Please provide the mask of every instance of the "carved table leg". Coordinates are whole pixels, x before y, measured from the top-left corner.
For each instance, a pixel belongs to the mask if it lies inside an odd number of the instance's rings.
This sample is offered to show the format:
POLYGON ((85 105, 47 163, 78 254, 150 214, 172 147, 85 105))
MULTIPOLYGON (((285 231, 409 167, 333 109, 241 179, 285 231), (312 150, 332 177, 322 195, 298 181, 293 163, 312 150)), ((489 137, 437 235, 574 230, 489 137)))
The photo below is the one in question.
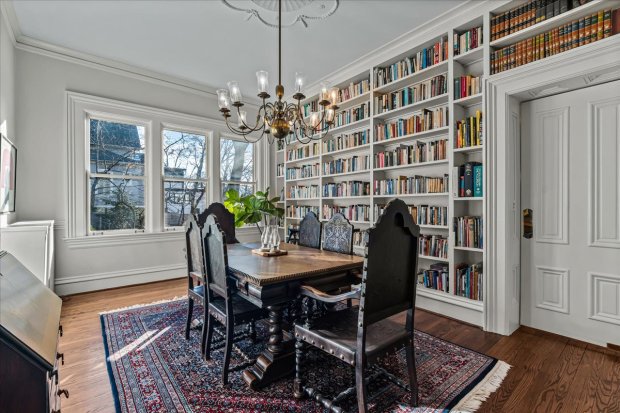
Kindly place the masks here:
POLYGON ((256 363, 243 372, 243 380, 253 389, 259 389, 283 377, 293 373, 295 364, 293 342, 287 333, 286 341, 282 327, 282 305, 273 305, 266 308, 269 310, 269 338, 266 350, 257 358, 256 363))

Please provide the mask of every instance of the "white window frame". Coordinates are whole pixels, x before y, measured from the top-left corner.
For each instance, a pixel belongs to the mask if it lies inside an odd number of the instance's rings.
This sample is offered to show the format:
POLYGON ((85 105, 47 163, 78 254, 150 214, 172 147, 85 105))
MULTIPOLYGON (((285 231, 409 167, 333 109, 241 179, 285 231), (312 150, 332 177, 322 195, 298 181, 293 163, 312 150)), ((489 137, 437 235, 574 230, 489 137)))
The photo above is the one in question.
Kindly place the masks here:
POLYGON ((85 136, 87 152, 86 167, 86 182, 88 186, 86 193, 86 203, 88 210, 86 214, 88 233, 89 236, 98 235, 144 233, 148 219, 148 215, 152 213, 147 202, 148 197, 150 180, 147 171, 148 157, 150 149, 150 143, 151 125, 149 121, 142 119, 120 116, 113 114, 90 111, 87 113, 85 129, 85 136), (125 175, 98 173, 92 173, 90 170, 90 123, 92 119, 101 121, 133 125, 144 127, 144 171, 142 175, 125 175), (91 231, 91 217, 90 204, 91 200, 90 183, 91 178, 113 179, 134 180, 142 180, 144 189, 144 194, 143 203, 145 218, 145 228, 139 229, 124 229, 101 231, 91 231))
POLYGON ((162 155, 162 159, 160 163, 161 167, 161 189, 162 197, 161 220, 164 231, 180 231, 184 226, 166 226, 165 217, 165 207, 164 203, 165 191, 165 186, 166 182, 204 183, 205 192, 205 202, 208 207, 211 198, 210 194, 210 190, 209 180, 212 175, 211 164, 209 160, 212 149, 209 144, 212 131, 201 129, 192 128, 185 126, 169 124, 162 124, 161 131, 161 140, 162 144, 160 146, 162 155), (164 173, 163 150, 163 135, 166 130, 184 133, 189 133, 197 135, 204 136, 206 141, 205 161, 205 177, 201 179, 175 177, 166 177, 164 173))
MULTIPOLYGON (((262 141, 254 142, 247 142, 241 137, 229 135, 224 133, 220 135, 218 142, 218 174, 220 182, 219 185, 219 190, 220 196, 223 196, 222 191, 224 184, 252 185, 254 189, 253 193, 256 193, 260 180, 258 179, 257 172, 259 169, 259 165, 262 165, 259 154, 259 150, 261 149, 260 142, 262 141), (253 160, 252 164, 253 170, 252 169, 253 181, 223 181, 221 175, 221 152, 222 140, 229 140, 248 143, 252 146, 252 154, 253 160)), ((222 203, 224 200, 222 197, 222 203)))

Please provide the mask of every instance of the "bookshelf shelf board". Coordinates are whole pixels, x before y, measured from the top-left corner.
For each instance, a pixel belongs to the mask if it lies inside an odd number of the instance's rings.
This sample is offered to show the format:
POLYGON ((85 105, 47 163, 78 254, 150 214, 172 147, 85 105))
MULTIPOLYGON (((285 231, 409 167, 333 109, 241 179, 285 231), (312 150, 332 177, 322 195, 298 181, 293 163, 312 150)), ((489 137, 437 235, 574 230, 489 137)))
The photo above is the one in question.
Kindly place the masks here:
POLYGON ((504 47, 525 39, 545 32, 556 27, 573 21, 592 14, 596 11, 603 9, 616 9, 620 4, 620 0, 592 0, 590 2, 559 15, 535 24, 520 31, 513 33, 491 42, 490 46, 494 48, 499 48, 504 47))
POLYGON ((444 61, 404 77, 381 86, 375 87, 373 91, 376 92, 385 93, 395 91, 402 88, 406 85, 416 83, 447 71, 448 60, 444 61))
POLYGON ((320 176, 314 176, 310 177, 307 177, 291 179, 287 179, 286 181, 287 183, 294 182, 304 181, 311 180, 316 180, 320 178, 320 176))
POLYGON ((438 225, 432 225, 422 224, 418 224, 418 226, 422 229, 431 229, 446 230, 450 228, 448 226, 438 225))
POLYGON ((322 175, 323 178, 327 178, 338 177, 353 175, 364 174, 366 174, 370 172, 370 168, 365 170, 356 171, 350 172, 346 172, 334 174, 328 174, 322 175))
POLYGON ((309 161, 316 160, 320 158, 320 154, 311 156, 308 157, 291 160, 286 160, 287 164, 295 164, 300 163, 305 161, 309 161))
POLYGON ((422 285, 418 284, 417 293, 428 298, 434 299, 459 306, 471 309, 482 313, 484 306, 482 301, 474 300, 437 290, 425 287, 422 285))
POLYGON ((463 251, 474 252, 483 253, 485 249, 467 247, 455 246, 454 247, 455 250, 463 251))
POLYGON ((485 198, 483 197, 456 197, 455 196, 454 201, 481 201, 485 198))
POLYGON ((346 108, 350 106, 353 106, 358 103, 362 103, 369 100, 371 92, 369 91, 364 93, 344 101, 337 103, 338 108, 341 109, 346 108))
POLYGON ((276 176, 277 179, 280 179, 285 177, 282 175, 276 176))
POLYGON ((375 172, 382 171, 398 170, 400 169, 413 168, 429 166, 445 164, 449 162, 448 159, 432 161, 417 163, 402 165, 393 166, 381 168, 375 168, 374 170, 375 172))
POLYGON ((478 145, 480 146, 475 146, 460 148, 454 148, 453 151, 455 153, 463 153, 476 152, 480 152, 482 151, 484 147, 483 145, 478 145))
POLYGON ((284 149, 280 149, 282 150, 276 150, 276 154, 279 154, 284 153, 284 149))
POLYGON ((286 198, 286 201, 319 201, 320 198, 318 197, 313 197, 309 198, 286 198))
POLYGON ((381 195, 374 195, 375 198, 403 198, 424 197, 440 197, 447 196, 450 194, 446 192, 442 192, 444 193, 433 193, 411 194, 403 194, 381 195))
POLYGON ((399 143, 405 141, 421 139, 447 133, 449 130, 449 126, 442 127, 430 130, 406 135, 398 137, 396 137, 374 142, 374 145, 390 145, 394 143, 399 143))
POLYGON ((370 146, 369 142, 368 144, 361 145, 337 150, 323 153, 323 156, 332 156, 344 153, 351 152, 366 150, 368 150, 370 146))
POLYGON ((353 245, 353 248, 356 249, 361 250, 365 249, 365 246, 363 245, 353 245))
POLYGON ((348 124, 342 125, 329 130, 329 133, 333 133, 339 131, 350 129, 360 126, 364 124, 369 123, 370 117, 355 121, 348 124))
POLYGON ((476 63, 483 60, 483 53, 484 47, 482 45, 474 49, 469 50, 453 57, 454 61, 466 66, 476 63))
POLYGON ((477 94, 458 99, 453 102, 454 104, 459 105, 466 107, 468 107, 482 104, 482 93, 478 93, 480 94, 477 94))
POLYGON ((325 197, 325 196, 321 199, 326 200, 346 200, 363 199, 367 199, 371 196, 369 195, 362 195, 358 196, 351 196, 331 197, 325 197))
POLYGON ((447 258, 436 257, 432 256, 420 255, 418 257, 421 259, 438 261, 439 262, 449 262, 449 259, 447 258))
POLYGON ((402 113, 414 112, 418 111, 430 105, 438 105, 443 103, 447 103, 449 97, 449 93, 444 93, 427 99, 416 102, 394 109, 390 110, 377 114, 372 117, 375 119, 387 119, 396 116, 404 114, 402 113))

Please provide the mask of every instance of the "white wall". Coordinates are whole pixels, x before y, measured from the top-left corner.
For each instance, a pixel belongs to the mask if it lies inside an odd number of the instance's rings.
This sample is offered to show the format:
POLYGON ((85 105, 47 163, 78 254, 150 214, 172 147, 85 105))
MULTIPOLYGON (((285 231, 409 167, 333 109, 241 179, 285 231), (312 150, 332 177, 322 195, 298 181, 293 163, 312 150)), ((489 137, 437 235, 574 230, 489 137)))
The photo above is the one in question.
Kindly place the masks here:
MULTIPOLYGON (((56 250, 56 292, 66 294, 183 276, 185 270, 183 234, 179 233, 172 237, 147 237, 145 241, 131 241, 118 245, 79 245, 64 241, 67 197, 66 182, 66 114, 65 91, 72 91, 194 115, 219 118, 215 96, 209 93, 189 91, 185 88, 142 79, 138 76, 121 74, 92 64, 85 65, 68 60, 31 52, 18 47, 16 54, 17 89, 17 124, 20 131, 20 148, 17 177, 20 195, 16 198, 20 220, 55 219, 57 223, 55 232, 56 250)), ((256 234, 254 228, 249 235, 256 234)))
MULTIPOLYGON (((15 121, 15 50, 12 39, 4 14, 4 9, 0 7, 0 132, 13 142, 18 148, 18 156, 22 156, 17 143, 17 137, 15 121)), ((0 214, 0 228, 15 221, 16 217, 16 213, 0 214)))

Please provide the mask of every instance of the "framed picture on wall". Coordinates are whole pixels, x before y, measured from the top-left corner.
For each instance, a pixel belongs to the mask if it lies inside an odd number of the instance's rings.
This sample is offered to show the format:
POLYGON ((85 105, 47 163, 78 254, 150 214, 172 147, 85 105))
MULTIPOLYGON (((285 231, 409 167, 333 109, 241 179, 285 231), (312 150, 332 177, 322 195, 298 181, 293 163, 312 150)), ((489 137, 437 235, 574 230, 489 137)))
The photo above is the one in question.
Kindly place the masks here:
POLYGON ((0 213, 15 212, 15 197, 16 173, 17 149, 4 135, 0 135, 0 213))

